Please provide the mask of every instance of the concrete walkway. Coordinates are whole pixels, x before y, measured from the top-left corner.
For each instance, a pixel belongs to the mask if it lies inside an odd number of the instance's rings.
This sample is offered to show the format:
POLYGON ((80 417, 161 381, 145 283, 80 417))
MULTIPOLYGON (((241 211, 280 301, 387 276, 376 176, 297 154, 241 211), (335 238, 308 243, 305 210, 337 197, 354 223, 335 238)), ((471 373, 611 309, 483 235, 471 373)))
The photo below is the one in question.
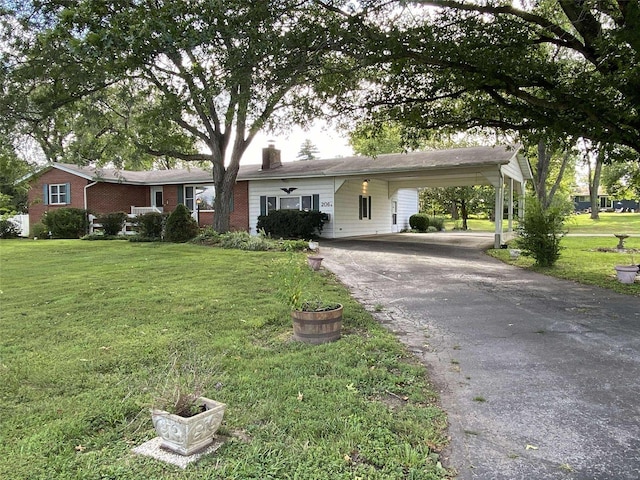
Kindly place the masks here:
POLYGON ((321 242, 324 265, 336 274, 371 312, 383 306, 382 313, 374 313, 426 366, 441 391, 441 402, 449 417, 451 442, 445 456, 447 465, 457 470, 459 479, 640 479, 640 299, 555 279, 509 266, 485 255, 482 250, 492 246, 494 235, 465 233, 439 234, 401 234, 321 242))

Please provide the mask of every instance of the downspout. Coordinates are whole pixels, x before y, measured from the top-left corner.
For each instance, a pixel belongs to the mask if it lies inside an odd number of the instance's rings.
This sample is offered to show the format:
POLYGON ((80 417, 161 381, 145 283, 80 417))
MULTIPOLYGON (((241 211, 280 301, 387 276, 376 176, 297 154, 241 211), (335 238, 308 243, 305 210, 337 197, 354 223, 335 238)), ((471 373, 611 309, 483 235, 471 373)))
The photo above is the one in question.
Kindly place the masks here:
MULTIPOLYGON (((84 208, 85 211, 89 211, 88 210, 87 189, 92 186, 96 185, 99 182, 95 181, 86 185, 84 188, 83 196, 84 208)), ((93 222, 90 218, 89 221, 89 233, 92 234, 93 232, 93 222)))
POLYGON ((95 181, 88 184, 84 187, 84 209, 87 210, 88 210, 87 191, 88 188, 97 184, 99 182, 95 181))

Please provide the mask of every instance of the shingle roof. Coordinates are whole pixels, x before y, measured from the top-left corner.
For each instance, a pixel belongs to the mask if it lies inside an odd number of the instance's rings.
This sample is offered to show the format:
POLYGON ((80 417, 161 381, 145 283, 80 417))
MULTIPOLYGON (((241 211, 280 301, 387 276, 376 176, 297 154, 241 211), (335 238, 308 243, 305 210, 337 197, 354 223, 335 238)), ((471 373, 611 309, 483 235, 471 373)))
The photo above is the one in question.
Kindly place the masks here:
POLYGON ((473 147, 444 150, 425 151, 406 153, 380 155, 376 157, 354 156, 332 159, 289 162, 284 163, 279 167, 263 171, 260 165, 250 165, 242 166, 238 175, 238 180, 249 180, 269 178, 292 178, 338 176, 346 176, 362 174, 377 174, 432 170, 456 167, 469 167, 499 165, 507 164, 518 152, 518 147, 473 147))
MULTIPOLYGON (((408 172, 425 172, 456 167, 476 167, 497 166, 507 164, 518 153, 519 147, 473 147, 454 149, 380 155, 376 157, 354 156, 321 160, 284 162, 281 166, 263 171, 261 165, 241 165, 237 178, 238 181, 278 178, 304 178, 340 176, 349 176, 363 174, 386 174, 408 172)), ((91 167, 83 167, 71 164, 53 163, 54 167, 93 181, 147 185, 194 183, 212 182, 212 171, 199 168, 144 171, 133 171, 91 167)))

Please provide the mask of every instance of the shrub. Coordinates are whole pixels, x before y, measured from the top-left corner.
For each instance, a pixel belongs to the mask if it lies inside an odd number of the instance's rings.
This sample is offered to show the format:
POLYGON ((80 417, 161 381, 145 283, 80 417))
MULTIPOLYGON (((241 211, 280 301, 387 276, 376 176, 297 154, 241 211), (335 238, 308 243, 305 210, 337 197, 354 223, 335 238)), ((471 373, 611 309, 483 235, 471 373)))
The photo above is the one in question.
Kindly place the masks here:
POLYGON ((247 231, 239 231, 237 232, 231 232, 220 235, 219 241, 219 245, 223 248, 257 251, 264 251, 272 249, 274 242, 268 238, 260 235, 258 236, 251 236, 247 231))
POLYGON ((102 224, 104 235, 109 236, 114 236, 119 234, 123 229, 127 218, 127 214, 123 212, 116 212, 112 213, 109 213, 102 215, 97 218, 98 223, 102 224))
POLYGON ((36 223, 30 227, 30 235, 33 239, 34 238, 44 239, 49 237, 49 231, 47 227, 42 223, 36 223))
POLYGON ((427 214, 422 213, 418 213, 410 216, 409 222, 411 229, 416 230, 420 232, 426 232, 429 226, 429 218, 427 214))
POLYGON ((193 218, 189 210, 182 204, 178 204, 175 210, 171 213, 167 219, 165 229, 165 239, 170 242, 179 243, 183 243, 192 239, 198 235, 199 231, 197 223, 193 218))
POLYGON ((60 209, 50 210, 43 215, 43 222, 50 232, 53 238, 72 239, 80 238, 88 233, 88 213, 85 209, 71 208, 58 208, 60 209))
POLYGON ((257 230, 263 230, 266 234, 277 237, 296 239, 307 239, 316 237, 321 233, 324 223, 324 213, 317 211, 277 210, 265 215, 258 217, 257 230))
POLYGON ((16 238, 20 235, 20 230, 17 225, 7 218, 8 219, 0 219, 0 238, 4 239, 11 238, 16 238))
POLYGON ((526 205, 524 218, 519 227, 519 236, 516 240, 516 244, 522 251, 522 255, 534 257, 537 266, 546 267, 554 265, 560 256, 560 240, 566 234, 563 230, 563 223, 566 216, 562 207, 555 205, 545 209, 536 198, 530 198, 526 205))
POLYGON ((201 230, 200 234, 195 237, 191 242, 195 244, 211 246, 219 244, 220 242, 221 235, 217 232, 210 226, 208 226, 201 230))
POLYGON ((434 217, 429 217, 429 230, 431 227, 435 227, 436 231, 442 231, 444 228, 444 218, 441 217, 437 217, 433 216, 434 217))
POLYGON ((135 227, 139 237, 145 239, 145 241, 162 239, 166 217, 167 216, 157 212, 151 212, 136 216, 134 221, 135 227))

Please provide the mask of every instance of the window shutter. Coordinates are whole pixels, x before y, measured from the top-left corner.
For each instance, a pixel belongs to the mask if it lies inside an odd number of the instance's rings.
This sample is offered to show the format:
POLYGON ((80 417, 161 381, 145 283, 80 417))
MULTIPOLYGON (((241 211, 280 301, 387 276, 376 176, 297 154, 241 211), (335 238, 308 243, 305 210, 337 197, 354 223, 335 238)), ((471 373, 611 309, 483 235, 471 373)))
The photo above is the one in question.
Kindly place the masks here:
POLYGON ((362 220, 363 218, 363 197, 361 194, 359 197, 359 219, 362 220))
POLYGON ((66 195, 65 196, 65 203, 67 204, 71 204, 71 185, 70 183, 66 183, 65 186, 66 195))
POLYGON ((319 198, 319 194, 314 194, 312 197, 312 210, 315 211, 320 211, 320 205, 319 198))
POLYGON ((177 203, 180 204, 184 204, 184 194, 183 185, 178 185, 177 188, 177 203))
POLYGON ((49 185, 45 183, 44 185, 43 183, 43 204, 45 205, 49 205, 49 185))
POLYGON ((267 197, 265 196, 261 196, 260 199, 260 215, 263 216, 267 214, 267 197))
POLYGON ((372 210, 372 205, 371 201, 372 197, 370 195, 368 198, 368 218, 370 219, 372 218, 371 214, 372 210))

